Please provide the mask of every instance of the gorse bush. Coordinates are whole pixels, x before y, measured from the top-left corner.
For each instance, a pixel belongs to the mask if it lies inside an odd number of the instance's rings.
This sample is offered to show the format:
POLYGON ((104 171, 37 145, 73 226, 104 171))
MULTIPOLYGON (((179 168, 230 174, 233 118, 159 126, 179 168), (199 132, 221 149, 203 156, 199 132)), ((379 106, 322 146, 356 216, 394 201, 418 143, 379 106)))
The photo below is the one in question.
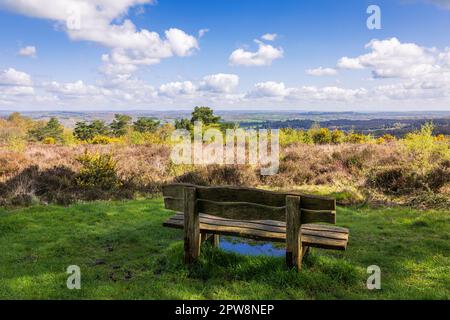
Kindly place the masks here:
POLYGON ((50 137, 45 137, 47 138, 44 138, 42 142, 44 143, 42 144, 53 145, 57 142, 56 141, 54 138, 50 137))
POLYGON ((124 141, 119 138, 100 135, 96 136, 95 136, 88 142, 94 145, 107 145, 109 144, 120 143, 124 141))
POLYGON ((104 191, 108 191, 117 189, 123 185, 117 173, 117 163, 113 158, 111 154, 91 154, 86 151, 83 155, 77 158, 77 160, 82 166, 75 181, 79 187, 93 189, 98 189, 104 191))
POLYGON ((310 131, 310 134, 312 138, 312 141, 316 144, 330 144, 332 140, 332 138, 331 131, 327 128, 319 128, 315 129, 311 129, 310 131))
POLYGON ((439 161, 450 160, 450 145, 444 140, 437 139, 433 136, 434 126, 432 123, 428 123, 422 127, 421 130, 416 132, 407 134, 405 138, 402 141, 403 145, 410 156, 412 161, 412 164, 417 171, 424 175, 426 174, 436 166, 439 165, 439 161))

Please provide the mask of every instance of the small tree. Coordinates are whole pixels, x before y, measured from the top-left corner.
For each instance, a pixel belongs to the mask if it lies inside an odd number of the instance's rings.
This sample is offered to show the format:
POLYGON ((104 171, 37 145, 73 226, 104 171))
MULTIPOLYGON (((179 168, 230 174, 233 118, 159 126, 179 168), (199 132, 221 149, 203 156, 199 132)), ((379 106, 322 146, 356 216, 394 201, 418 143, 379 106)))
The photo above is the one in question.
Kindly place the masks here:
POLYGON ((88 124, 87 123, 83 121, 79 122, 76 123, 74 131, 74 136, 79 140, 84 141, 88 141, 92 139, 96 136, 108 136, 109 134, 109 130, 108 128, 103 121, 99 120, 94 120, 92 123, 88 124))
POLYGON ((111 124, 110 125, 110 126, 112 133, 115 137, 119 137, 124 136, 127 132, 129 128, 129 125, 132 119, 130 116, 118 114, 115 114, 115 118, 111 124))
POLYGON ((193 125, 189 119, 182 119, 180 120, 175 120, 175 128, 179 130, 186 130, 190 131, 193 127, 193 125))
POLYGON ((42 141, 47 138, 51 138, 55 141, 62 142, 63 138, 64 129, 63 127, 56 118, 52 117, 44 126, 40 126, 29 130, 28 134, 31 139, 38 141, 42 141))
POLYGON ((214 112, 211 108, 207 107, 195 107, 194 111, 192 113, 191 124, 193 124, 197 121, 201 121, 205 125, 218 124, 221 119, 221 117, 220 116, 216 116, 215 117, 214 112))
POLYGON ((149 132, 153 133, 157 130, 160 125, 160 121, 150 118, 141 117, 138 120, 133 123, 133 129, 138 132, 143 133, 149 132))

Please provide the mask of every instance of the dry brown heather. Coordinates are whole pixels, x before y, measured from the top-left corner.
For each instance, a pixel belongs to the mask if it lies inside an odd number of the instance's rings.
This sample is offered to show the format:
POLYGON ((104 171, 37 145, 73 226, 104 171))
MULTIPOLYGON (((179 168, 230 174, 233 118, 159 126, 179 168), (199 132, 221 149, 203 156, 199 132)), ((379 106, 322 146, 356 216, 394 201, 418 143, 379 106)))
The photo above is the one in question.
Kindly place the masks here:
POLYGON ((33 144, 28 145, 21 151, 12 151, 5 147, 0 147, 0 197, 5 204, 43 200, 62 203, 68 203, 80 199, 112 198, 154 194, 162 183, 174 181, 201 184, 253 186, 275 189, 294 189, 323 194, 333 194, 341 203, 373 202, 412 204, 416 206, 439 207, 448 206, 450 195, 450 162, 435 158, 430 169, 421 173, 412 165, 417 159, 403 150, 398 141, 386 144, 362 144, 316 145, 294 144, 282 149, 279 173, 273 176, 260 177, 258 168, 247 166, 222 166, 214 165, 205 167, 175 166, 170 162, 170 147, 162 145, 129 146, 121 145, 86 145, 68 146, 33 144), (111 154, 117 163, 117 175, 121 182, 122 192, 98 192, 94 189, 88 196, 75 181, 81 168, 80 163, 75 159, 84 154, 85 150, 92 154, 111 154))

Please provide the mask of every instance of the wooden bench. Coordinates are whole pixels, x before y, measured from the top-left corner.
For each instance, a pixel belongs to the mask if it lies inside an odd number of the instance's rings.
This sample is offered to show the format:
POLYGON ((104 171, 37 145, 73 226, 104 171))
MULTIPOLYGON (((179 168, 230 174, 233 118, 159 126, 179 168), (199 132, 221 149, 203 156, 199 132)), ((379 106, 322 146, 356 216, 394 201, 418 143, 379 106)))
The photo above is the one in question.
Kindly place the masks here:
POLYGON ((209 240, 218 247, 220 235, 227 235, 266 241, 286 243, 286 262, 289 268, 301 269, 302 259, 308 252, 310 247, 337 250, 346 250, 349 236, 349 229, 328 225, 320 223, 336 224, 336 201, 332 199, 307 195, 274 192, 256 189, 231 187, 207 187, 184 184, 171 184, 163 187, 163 194, 166 209, 178 212, 162 225, 166 227, 184 229, 184 260, 186 264, 193 264, 200 255, 200 246, 203 241, 209 240))

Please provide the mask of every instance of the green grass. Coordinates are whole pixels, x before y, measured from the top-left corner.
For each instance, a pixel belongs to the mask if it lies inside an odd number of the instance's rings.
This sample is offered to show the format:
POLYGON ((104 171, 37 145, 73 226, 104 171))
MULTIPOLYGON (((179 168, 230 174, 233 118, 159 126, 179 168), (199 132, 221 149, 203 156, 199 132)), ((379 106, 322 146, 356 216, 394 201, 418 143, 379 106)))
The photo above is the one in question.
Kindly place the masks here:
POLYGON ((238 255, 203 246, 201 262, 189 271, 182 263, 182 231, 161 228, 161 223, 171 215, 163 206, 160 200, 151 201, 101 202, 74 205, 68 208, 56 206, 37 206, 25 209, 12 210, 0 209, 0 299, 365 299, 450 299, 450 211, 416 211, 404 208, 370 209, 339 208, 338 213, 338 225, 351 228, 351 236, 348 251, 341 253, 315 249, 306 262, 302 273, 285 270, 284 258, 256 257, 238 255), (80 265, 82 274, 82 290, 68 290, 66 286, 66 268, 70 265, 80 265), (366 289, 367 269, 371 265, 379 265, 382 271, 382 290, 370 291, 366 289))

